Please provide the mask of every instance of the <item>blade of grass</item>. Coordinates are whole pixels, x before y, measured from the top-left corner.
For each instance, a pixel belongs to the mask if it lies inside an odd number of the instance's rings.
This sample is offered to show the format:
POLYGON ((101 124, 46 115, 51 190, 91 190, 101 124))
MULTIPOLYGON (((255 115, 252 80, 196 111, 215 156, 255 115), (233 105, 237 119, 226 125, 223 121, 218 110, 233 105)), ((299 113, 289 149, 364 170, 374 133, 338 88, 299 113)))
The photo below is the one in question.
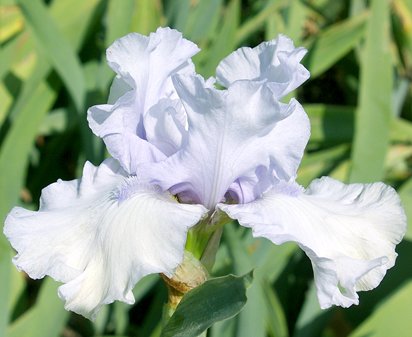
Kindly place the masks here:
POLYGON ((107 21, 106 28, 105 43, 106 47, 113 43, 115 39, 117 39, 126 34, 130 32, 132 21, 132 17, 134 9, 136 2, 133 0, 126 0, 120 1, 110 0, 107 7, 106 16, 107 21))
MULTIPOLYGON (((205 77, 213 75, 217 66, 221 59, 229 54, 236 47, 235 36, 239 25, 240 15, 240 0, 231 0, 225 10, 224 16, 221 19, 223 23, 220 32, 216 37, 208 51, 202 55, 206 55, 207 63, 199 65, 200 71, 205 77)), ((197 56, 194 59, 196 63, 197 56)))
POLYGON ((0 176, 0 198, 2 201, 0 205, 0 211, 1 219, 10 210, 11 206, 17 202, 22 185, 27 165, 27 158, 38 129, 45 116, 49 110, 58 93, 45 82, 41 82, 34 90, 29 98, 13 121, 12 127, 9 131, 2 145, 0 155, 0 170, 2 173, 0 176))
MULTIPOLYGON (((248 300, 244 308, 236 318, 237 322, 237 337, 246 337, 250 336, 259 337, 264 337, 266 334, 265 323, 267 318, 267 309, 264 305, 265 298, 260 277, 255 272, 255 280, 248 293, 248 300)), ((231 224, 225 226, 224 237, 234 264, 234 270, 236 274, 243 274, 245 271, 250 270, 255 267, 252 262, 251 256, 247 252, 242 239, 239 235, 239 231, 231 224)))
POLYGON ((186 30, 185 28, 187 23, 191 6, 191 0, 181 0, 179 1, 169 1, 165 2, 165 13, 167 21, 167 25, 172 26, 184 33, 186 30))
POLYGON ((314 283, 311 284, 307 292, 305 301, 302 308, 299 313, 297 320, 293 337, 315 337, 322 336, 322 333, 327 325, 333 312, 333 309, 323 310, 321 309, 317 298, 317 291, 314 283))
POLYGON ((356 124, 354 141, 352 153, 352 166, 350 177, 350 182, 363 182, 378 181, 383 178, 384 170, 384 163, 388 145, 390 120, 392 116, 392 69, 389 45, 389 19, 390 9, 388 0, 372 0, 371 5, 371 15, 368 23, 365 48, 362 54, 361 67, 361 78, 359 104, 356 115, 356 124))
POLYGON ((330 175, 331 171, 337 166, 346 158, 349 156, 349 144, 342 144, 337 146, 336 146, 308 154, 305 155, 300 166, 297 181, 304 186, 308 186, 312 180, 318 177, 325 175, 330 175))
POLYGON ((9 291, 11 288, 11 277, 10 279, 12 265, 11 264, 11 251, 8 245, 4 240, 0 240, 0 279, 2 280, 2 284, 0 288, 0 331, 1 335, 4 335, 10 315, 11 309, 9 305, 9 291))
MULTIPOLYGON (((354 130, 353 129, 354 118, 355 112, 355 108, 351 106, 339 106, 320 104, 306 104, 304 107, 311 121, 311 135, 310 142, 331 143, 349 143, 352 139, 354 130)), ((391 118, 390 123, 390 132, 389 137, 391 142, 397 142, 412 143, 412 122, 409 121, 402 118, 391 118)))
POLYGON ((287 322, 285 316, 282 306, 274 289, 266 282, 264 286, 265 302, 267 307, 268 313, 267 325, 272 337, 288 337, 289 335, 287 326, 287 322))
POLYGON ((256 15, 251 18, 244 23, 240 26, 236 33, 235 42, 236 45, 239 45, 251 35, 257 31, 265 24, 266 20, 272 16, 276 12, 280 9, 288 5, 289 1, 283 0, 276 0, 274 1, 270 1, 270 3, 256 15))
POLYGON ((401 198, 406 214, 408 221, 408 225, 406 235, 405 233, 405 238, 412 241, 412 178, 408 178, 410 179, 404 183, 399 190, 399 194, 401 198))
POLYGON ((322 31, 308 47, 309 51, 307 56, 303 59, 303 64, 308 68, 311 73, 311 78, 315 78, 327 70, 352 49, 357 46, 362 37, 365 35, 365 31, 368 14, 369 13, 365 12, 357 16, 347 19, 342 22, 337 23, 322 31))
POLYGON ((73 49, 51 17, 47 9, 43 3, 38 0, 17 0, 27 21, 33 30, 34 36, 38 43, 43 56, 49 59, 53 66, 61 77, 71 95, 78 111, 83 109, 85 94, 85 83, 80 63, 73 49))
POLYGON ((310 140, 311 142, 334 143, 350 142, 353 136, 354 108, 349 106, 337 106, 321 104, 308 104, 304 106, 311 122, 311 135, 310 140))
POLYGON ((55 337, 59 336, 70 313, 63 308, 63 302, 57 297, 57 283, 48 278, 43 283, 36 304, 15 321, 7 330, 6 337, 55 337))
POLYGON ((16 6, 0 6, 0 43, 3 43, 18 33, 23 30, 24 23, 23 18, 18 7, 16 6))
POLYGON ((352 333, 351 333, 349 337, 383 337, 392 336, 405 337, 409 336, 412 329, 412 322, 410 314, 410 305, 412 301, 412 281, 410 280, 397 290, 395 294, 390 297, 385 301, 352 333))
POLYGON ((301 0, 292 0, 288 10, 288 17, 287 28, 285 34, 293 40, 295 45, 297 46, 301 45, 301 42, 304 28, 305 20, 307 13, 305 5, 303 4, 301 0))
MULTIPOLYGON (((162 4, 160 0, 140 0, 135 2, 135 9, 133 14, 132 25, 132 30, 146 35, 156 30, 156 28, 162 24, 164 20, 163 19, 162 4)), ((120 1, 115 1, 117 5, 120 1)))
POLYGON ((195 41, 199 41, 207 39, 213 37, 215 33, 215 28, 218 22, 220 14, 222 10, 222 0, 213 0, 209 1, 200 1, 197 5, 194 10, 191 11, 185 28, 185 32, 188 38, 195 41))

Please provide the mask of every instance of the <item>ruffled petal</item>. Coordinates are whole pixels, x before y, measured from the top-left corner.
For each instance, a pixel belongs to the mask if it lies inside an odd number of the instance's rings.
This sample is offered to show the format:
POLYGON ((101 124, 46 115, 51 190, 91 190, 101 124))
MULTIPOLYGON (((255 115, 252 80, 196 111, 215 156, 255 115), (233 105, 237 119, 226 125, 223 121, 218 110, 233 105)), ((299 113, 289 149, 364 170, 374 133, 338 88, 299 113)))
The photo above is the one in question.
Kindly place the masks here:
MULTIPOLYGON (((182 134, 163 134, 161 139, 156 138, 159 134, 149 134, 152 130, 145 130, 145 119, 148 111, 163 99, 163 109, 166 102, 171 102, 170 111, 176 107, 174 103, 177 97, 171 78, 172 74, 194 74, 194 66, 190 58, 200 50, 195 44, 183 38, 181 32, 168 28, 160 28, 148 37, 135 33, 130 34, 115 41, 107 50, 107 59, 109 64, 117 74, 113 82, 109 98, 109 104, 99 105, 91 107, 88 112, 88 119, 89 125, 93 132, 104 140, 110 154, 119 161, 129 174, 134 174, 136 165, 143 162, 163 160, 165 156, 161 149, 157 149, 148 139, 155 139, 157 143, 164 141, 173 143, 182 134), (168 135, 173 138, 164 140, 168 135)), ((176 111, 179 116, 184 111, 176 111)), ((178 130, 178 126, 169 130, 178 130)))
POLYGON ((146 132, 147 140, 164 154, 170 156, 178 151, 187 138, 187 117, 184 111, 180 100, 162 99, 148 111, 144 119, 144 125, 146 132))
POLYGON ((140 163, 164 160, 166 156, 159 148, 147 141, 142 118, 139 121, 139 116, 134 108, 134 92, 128 92, 118 99, 114 105, 108 104, 94 106, 89 109, 88 114, 89 125, 95 134, 102 137, 110 154, 120 162, 125 170, 131 174, 135 173, 137 167, 140 163))
POLYGON ((406 229, 406 218, 397 194, 392 188, 381 183, 346 185, 330 178, 325 177, 312 182, 305 192, 298 185, 284 183, 278 185, 268 192, 260 199, 245 205, 218 205, 231 217, 238 220, 241 225, 252 228, 254 236, 267 238, 277 244, 295 240, 311 259, 320 304, 323 309, 336 304, 345 307, 358 303, 357 291, 373 289, 380 283, 387 270, 393 266, 396 258, 395 246, 401 241, 406 229))
POLYGON ((216 70, 217 77, 217 81, 225 87, 229 87, 234 82, 240 80, 248 80, 264 82, 270 87, 277 98, 283 97, 296 88, 309 78, 309 73, 300 62, 303 57, 306 53, 306 49, 302 48, 295 48, 292 40, 280 34, 275 40, 264 42, 252 49, 247 47, 240 48, 221 61, 216 70))
POLYGON ((127 177, 116 161, 111 159, 96 167, 87 162, 81 180, 65 181, 60 180, 44 189, 42 194, 40 209, 36 213, 16 206, 7 217, 4 233, 18 253, 14 259, 16 266, 36 279, 48 275, 65 284, 59 288, 59 296, 64 299, 66 308, 93 319, 102 305, 118 300, 132 304, 134 300, 132 289, 138 280, 150 273, 164 273, 171 277, 174 270, 182 260, 188 227, 195 225, 207 210, 203 206, 179 204, 169 193, 160 193, 158 188, 140 184, 136 177, 127 177))
POLYGON ((229 189, 236 203, 248 203, 262 196, 265 191, 278 181, 293 181, 296 177, 298 168, 304 153, 305 148, 310 136, 310 122, 305 112, 300 104, 296 101, 292 99, 291 103, 294 108, 289 116, 279 121, 270 133, 267 144, 271 154, 269 167, 260 166, 255 168, 234 182, 229 189))
MULTIPOLYGON (((190 202, 201 203, 211 210, 222 200, 230 185, 244 175, 248 175, 258 167, 263 166, 283 176, 290 164, 294 171, 296 166, 290 158, 300 158, 309 133, 306 115, 296 111, 301 108, 294 99, 289 105, 279 103, 268 88, 251 82, 239 81, 230 86, 228 90, 218 90, 207 86, 201 77, 189 76, 174 76, 176 89, 185 107, 188 117, 188 133, 187 140, 176 154, 162 162, 149 164, 141 167, 138 174, 166 190, 170 188, 173 194, 184 194, 186 202, 188 195, 195 199, 190 202), (301 117, 306 131, 300 134, 302 126, 286 124, 288 130, 280 131, 283 121, 295 114, 301 117), (288 135, 295 139, 303 139, 298 146, 284 146, 284 137, 288 135)), ((288 172, 294 176, 295 172, 288 172)))
POLYGON ((148 37, 135 33, 129 34, 115 41, 107 50, 106 56, 109 66, 131 87, 137 89, 137 95, 141 98, 140 103, 147 108, 157 102, 159 95, 170 94, 174 91, 170 80, 170 76, 175 73, 194 73, 194 68, 190 58, 198 52, 199 48, 192 42, 183 38, 181 33, 176 30, 168 28, 158 28, 155 33, 151 33, 148 37))

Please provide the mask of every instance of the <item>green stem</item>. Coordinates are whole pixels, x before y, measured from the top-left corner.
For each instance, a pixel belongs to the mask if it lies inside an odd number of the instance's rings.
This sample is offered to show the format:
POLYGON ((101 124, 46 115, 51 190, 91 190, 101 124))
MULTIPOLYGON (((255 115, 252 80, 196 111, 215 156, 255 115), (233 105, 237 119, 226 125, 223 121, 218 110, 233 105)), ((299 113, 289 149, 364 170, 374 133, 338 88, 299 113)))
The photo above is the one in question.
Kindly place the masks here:
POLYGON ((213 234, 210 238, 206 247, 203 253, 200 261, 207 268, 210 272, 215 262, 216 254, 219 247, 219 246, 223 231, 223 227, 219 227, 213 234))

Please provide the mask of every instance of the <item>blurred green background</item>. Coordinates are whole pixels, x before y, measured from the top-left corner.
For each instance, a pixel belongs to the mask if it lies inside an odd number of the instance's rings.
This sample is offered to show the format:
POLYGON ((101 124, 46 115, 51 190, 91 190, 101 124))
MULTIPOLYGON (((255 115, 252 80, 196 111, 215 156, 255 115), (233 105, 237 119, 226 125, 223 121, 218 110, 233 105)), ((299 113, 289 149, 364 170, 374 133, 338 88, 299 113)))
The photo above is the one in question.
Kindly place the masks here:
MULTIPOLYGON (((347 182, 385 181, 399 190, 411 224, 412 207, 412 0, 337 1, 333 0, 163 0, 0 0, 0 219, 4 218, 13 205, 19 204, 36 210, 41 189, 59 178, 72 179, 78 176, 86 159, 98 165, 106 155, 101 140, 93 136, 86 123, 86 111, 89 106, 106 102, 113 73, 105 63, 105 50, 115 39, 133 31, 146 34, 161 26, 170 26, 181 30, 185 37, 196 42, 203 49, 194 59, 198 72, 205 76, 212 76, 219 61, 240 45, 254 46, 281 33, 291 36, 297 46, 305 46, 309 51, 303 62, 311 72, 311 78, 294 94, 304 106, 312 122, 312 134, 299 173, 298 181, 305 186, 316 177, 329 175, 347 182)), ((359 306, 348 309, 334 308, 322 312, 316 300, 310 261, 294 244, 275 246, 267 241, 251 239, 251 232, 229 223, 225 228, 223 240, 214 270, 214 275, 242 274, 255 267, 255 280, 248 292, 249 300, 244 310, 235 318, 215 324, 208 332, 208 336, 259 337, 319 337, 383 337, 412 336, 412 230, 410 226, 405 239, 398 247, 399 257, 395 266, 376 290, 361 294, 359 306)), ((166 289, 156 274, 146 278, 135 287, 136 305, 132 307, 119 303, 105 307, 94 323, 64 310, 56 292, 57 285, 53 280, 31 281, 11 265, 13 252, 5 238, 0 235, 0 336, 10 337, 159 336, 162 307, 166 299, 166 289)))

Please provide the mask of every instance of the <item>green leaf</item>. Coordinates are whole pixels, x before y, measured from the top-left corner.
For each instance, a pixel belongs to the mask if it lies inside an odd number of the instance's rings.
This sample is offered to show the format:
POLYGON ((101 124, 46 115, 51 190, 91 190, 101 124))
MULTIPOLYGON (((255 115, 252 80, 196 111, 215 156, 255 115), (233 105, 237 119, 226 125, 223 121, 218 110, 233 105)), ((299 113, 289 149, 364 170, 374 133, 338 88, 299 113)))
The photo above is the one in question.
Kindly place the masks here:
POLYGON ((288 19, 287 24, 286 35, 293 40, 295 45, 297 46, 301 45, 301 40, 304 30, 305 18, 307 14, 307 11, 305 6, 301 0, 292 0, 288 10, 288 19))
POLYGON ((286 6, 290 2, 287 0, 281 0, 277 1, 270 1, 270 4, 265 7, 257 14, 251 17, 245 22, 240 26, 236 33, 236 45, 238 45, 261 28, 269 18, 270 18, 280 9, 286 6))
POLYGON ((6 337, 58 337, 62 331, 69 314, 63 307, 63 302, 57 297, 57 290, 58 284, 48 277, 43 283, 37 300, 35 305, 21 316, 8 327, 6 337))
POLYGON ((90 28, 92 28, 93 18, 97 11, 102 0, 90 0, 86 1, 82 0, 73 0, 67 1, 53 1, 50 6, 49 11, 51 17, 72 47, 73 48, 78 51, 85 39, 90 28))
POLYGON ((227 56, 235 47, 235 37, 240 18, 240 0, 231 0, 226 9, 223 17, 221 18, 222 24, 219 34, 216 34, 215 38, 207 52, 208 53, 199 54, 194 57, 195 64, 200 56, 201 60, 207 60, 203 63, 199 64, 200 68, 200 73, 205 76, 209 76, 214 75, 217 66, 223 57, 227 56))
POLYGON ((293 337, 315 337, 322 336, 322 332, 325 328, 328 323, 330 318, 333 311, 332 309, 325 310, 321 310, 317 296, 317 290, 314 282, 312 282, 307 292, 306 298, 297 320, 293 337))
POLYGON ((306 104, 304 107, 310 119, 311 125, 311 133, 310 142, 316 142, 335 143, 350 142, 352 138, 353 134, 354 108, 349 106, 337 106, 322 104, 306 104))
POLYGON ((409 281, 405 284, 393 295, 383 303, 353 332, 349 337, 386 337, 390 336, 403 337, 409 337, 412 330, 411 310, 412 296, 412 281, 409 281))
MULTIPOLYGON (((23 46, 27 47, 31 43, 24 43, 24 39, 27 38, 26 34, 21 33, 6 44, 0 47, 0 65, 1 63, 0 72, 0 80, 2 80, 9 71, 13 63, 20 59, 21 50, 23 46)), ((27 51, 24 47, 23 50, 27 51)))
POLYGON ((80 63, 73 49, 49 14, 44 4, 38 0, 17 0, 22 9, 25 17, 33 30, 34 36, 39 44, 42 56, 49 59, 58 73, 61 77, 72 97, 78 111, 83 109, 85 94, 85 83, 80 63))
MULTIPOLYGON (((135 31, 146 35, 156 30, 157 27, 161 25, 162 21, 162 5, 160 0, 140 0, 135 2, 135 8, 133 14, 131 31, 135 31)), ((113 1, 118 5, 120 1, 113 1)))
MULTIPOLYGON (((40 126, 56 97, 57 93, 46 82, 41 82, 35 87, 27 101, 13 121, 12 127, 9 131, 2 145, 0 155, 0 172, 3 172, 0 176, 0 200, 3 200, 0 204, 0 218, 3 218, 13 205, 17 202, 21 187, 22 187, 28 161, 28 156, 34 139, 40 126)), ((27 83, 30 85, 30 79, 27 83)))
MULTIPOLYGON (((310 119, 311 125, 311 135, 310 140, 311 142, 334 143, 349 143, 352 139, 354 131, 354 123, 355 107, 349 106, 342 106, 322 104, 305 104, 304 107, 310 119)), ((402 118, 391 118, 390 123, 390 132, 389 136, 391 142, 401 142, 412 143, 412 123, 409 121, 402 118)))
POLYGON ((10 279, 12 265, 11 262, 11 253, 10 249, 8 245, 4 240, 0 240, 0 279, 2 280, 2 284, 0 288, 0 333, 4 334, 4 332, 6 329, 10 314, 11 310, 9 303, 11 283, 11 277, 10 279))
POLYGON ((389 127, 392 114, 392 91, 393 79, 390 51, 389 28, 389 21, 390 9, 388 0, 372 0, 371 5, 371 14, 368 24, 366 38, 366 44, 362 54, 360 79, 361 77, 359 107, 356 114, 355 133, 352 155, 352 167, 350 175, 350 182, 369 182, 382 180, 384 172, 384 163, 387 151, 389 138, 389 127))
POLYGON ((109 0, 107 8, 107 24, 105 40, 105 45, 108 46, 114 42, 117 39, 130 32, 131 28, 132 20, 132 16, 134 11, 134 7, 136 2, 132 0, 121 0, 123 1, 109 0))
POLYGON ((188 20, 191 6, 191 0, 182 0, 178 1, 165 1, 165 12, 167 19, 167 25, 174 27, 178 30, 182 32, 186 32, 185 28, 188 20))
MULTIPOLYGON (((35 71, 25 83, 16 102, 12 112, 10 112, 13 122, 2 144, 0 155, 0 195, 0 218, 3 218, 10 209, 17 201, 23 182, 28 161, 28 157, 35 137, 47 113, 54 102, 57 95, 57 88, 51 88, 44 78, 48 72, 48 65, 40 59, 35 71)), ((72 29, 74 24, 78 28, 76 35, 72 35, 71 41, 75 46, 79 46, 86 32, 86 28, 85 22, 78 22, 79 18, 87 21, 98 2, 97 0, 91 0, 86 2, 79 0, 69 2, 80 12, 75 15, 70 16, 64 15, 64 11, 66 2, 55 2, 55 6, 51 8, 53 16, 62 28, 61 30, 72 29)), ((0 240, 5 240, 2 235, 0 240)))
POLYGON ((401 118, 395 118, 391 120, 390 139, 391 141, 398 142, 412 143, 412 122, 409 121, 401 118))
POLYGON ((4 43, 6 41, 19 33, 23 29, 24 25, 23 19, 20 11, 18 7, 13 6, 6 7, 0 8, 0 43, 4 43))
POLYGON ((324 72, 328 69, 344 56, 358 44, 360 40, 365 34, 366 21, 368 17, 367 12, 335 24, 320 32, 318 36, 308 48, 309 50, 308 55, 304 57, 303 64, 310 70, 312 79, 324 72))
POLYGON ((297 251, 298 246, 294 243, 285 243, 279 246, 274 244, 270 241, 270 249, 266 257, 262 259, 261 266, 258 267, 257 272, 265 277, 265 280, 267 280, 271 283, 275 282, 288 264, 290 260, 297 251))
POLYGON ((401 198, 406 214, 408 220, 408 224, 407 231, 405 235, 406 238, 412 241, 412 178, 410 178, 407 182, 403 184, 399 190, 399 194, 401 198))
POLYGON ((272 336, 277 337, 285 337, 289 336, 286 318, 282 306, 274 289, 267 282, 264 287, 265 300, 267 307, 269 320, 268 318, 268 326, 272 336))
POLYGON ((344 160, 349 157, 349 145, 345 144, 336 146, 304 155, 299 171, 297 179, 298 183, 304 186, 308 186, 312 180, 321 176, 325 175, 329 175, 332 170, 344 160))
POLYGON ((209 280, 200 286, 190 291, 185 295, 172 316, 162 331, 162 337, 195 337, 199 335, 214 323, 234 316, 240 312, 247 301, 246 290, 252 282, 253 276, 251 272, 243 276, 238 277, 230 275, 209 280))
MULTIPOLYGON (((248 337, 253 335, 255 337, 263 337, 266 335, 265 322, 266 318, 268 317, 266 307, 264 306, 265 296, 262 286, 262 278, 255 273, 255 281, 248 293, 248 300, 242 312, 236 317, 237 323, 237 328, 236 337, 248 337)), ((247 251, 245 243, 239 234, 244 229, 240 229, 232 224, 225 225, 224 239, 228 246, 229 252, 232 258, 235 274, 242 274, 254 267, 250 253, 247 251)))
POLYGON ((185 28, 185 32, 188 38, 194 41, 200 41, 214 36, 217 23, 218 23, 220 14, 222 10, 222 0, 212 0, 210 1, 199 1, 196 7, 191 11, 185 28))

